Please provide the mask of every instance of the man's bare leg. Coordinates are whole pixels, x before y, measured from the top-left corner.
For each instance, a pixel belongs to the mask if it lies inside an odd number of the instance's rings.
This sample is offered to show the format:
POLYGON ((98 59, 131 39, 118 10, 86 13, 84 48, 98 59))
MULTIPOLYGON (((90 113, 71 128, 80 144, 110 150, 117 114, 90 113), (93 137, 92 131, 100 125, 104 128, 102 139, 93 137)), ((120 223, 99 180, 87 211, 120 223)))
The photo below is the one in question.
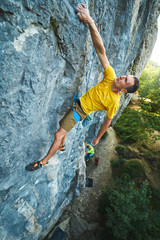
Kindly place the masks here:
POLYGON ((67 131, 60 127, 58 131, 55 133, 55 137, 54 141, 49 150, 47 154, 40 162, 43 166, 47 163, 50 158, 55 154, 61 144, 61 143, 63 139, 65 140, 67 132, 67 131))

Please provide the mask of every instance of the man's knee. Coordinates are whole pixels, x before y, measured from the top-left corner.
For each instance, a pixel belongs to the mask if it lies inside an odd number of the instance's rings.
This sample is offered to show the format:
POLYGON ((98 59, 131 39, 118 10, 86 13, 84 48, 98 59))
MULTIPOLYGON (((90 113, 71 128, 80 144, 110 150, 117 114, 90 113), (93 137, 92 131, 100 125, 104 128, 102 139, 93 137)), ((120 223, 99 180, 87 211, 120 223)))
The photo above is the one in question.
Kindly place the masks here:
POLYGON ((55 139, 57 140, 61 140, 66 134, 67 133, 64 129, 60 128, 55 134, 55 139))

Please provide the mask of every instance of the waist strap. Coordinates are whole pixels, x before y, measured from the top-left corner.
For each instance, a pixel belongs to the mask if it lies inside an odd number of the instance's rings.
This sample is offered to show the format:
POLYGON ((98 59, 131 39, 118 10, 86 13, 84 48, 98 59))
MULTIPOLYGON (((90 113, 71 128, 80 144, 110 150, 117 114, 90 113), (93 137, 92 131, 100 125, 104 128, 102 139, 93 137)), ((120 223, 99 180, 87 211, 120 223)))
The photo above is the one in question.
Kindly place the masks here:
MULTIPOLYGON (((73 107, 72 105, 73 115, 76 122, 77 122, 81 120, 81 117, 80 116, 76 111, 77 111, 77 107, 79 107, 77 100, 76 102, 73 102, 73 107), (74 108, 73 110, 74 105, 76 105, 76 110, 75 112, 74 108)), ((78 99, 78 101, 79 101, 79 100, 78 99)))
POLYGON ((78 111, 86 115, 81 107, 81 104, 79 99, 77 99, 77 100, 73 102, 72 111, 73 109, 73 114, 74 118, 76 121, 77 122, 81 120, 81 117, 77 111, 78 108, 78 111))

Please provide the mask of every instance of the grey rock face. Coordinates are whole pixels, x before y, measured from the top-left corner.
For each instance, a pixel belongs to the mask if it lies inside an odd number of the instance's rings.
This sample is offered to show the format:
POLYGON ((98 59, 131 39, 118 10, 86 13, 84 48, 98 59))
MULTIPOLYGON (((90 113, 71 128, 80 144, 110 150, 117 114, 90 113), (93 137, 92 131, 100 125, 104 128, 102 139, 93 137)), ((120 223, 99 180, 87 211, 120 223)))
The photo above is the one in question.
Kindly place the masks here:
MULTIPOLYGON (((97 132, 106 113, 102 112, 93 113, 94 121, 89 127, 83 128, 81 122, 67 134, 65 153, 57 152, 46 167, 33 173, 25 172, 25 166, 31 162, 39 160, 46 154, 54 138, 54 134, 58 128, 60 120, 69 107, 76 92, 80 89, 80 95, 84 94, 87 89, 95 85, 102 76, 102 68, 97 57, 93 52, 93 48, 88 28, 85 24, 80 23, 75 14, 75 7, 78 1, 70 0, 58 1, 52 0, 40 1, 26 0, 20 1, 10 0, 2 0, 0 7, 0 62, 1 66, 0 81, 1 108, 0 119, 1 125, 0 134, 1 138, 0 149, 1 156, 0 171, 0 239, 14 240, 25 239, 42 239, 55 224, 65 208, 70 202, 74 195, 78 195, 85 182, 84 142, 85 138, 92 140, 97 132)), ((117 75, 130 73, 139 76, 149 57, 156 39, 157 29, 156 23, 159 12, 159 1, 135 0, 110 0, 100 1, 85 1, 97 25, 102 24, 104 29, 101 33, 110 63, 115 69, 117 75)), ((130 95, 122 96, 120 109, 113 121, 114 123, 130 99, 130 95)))

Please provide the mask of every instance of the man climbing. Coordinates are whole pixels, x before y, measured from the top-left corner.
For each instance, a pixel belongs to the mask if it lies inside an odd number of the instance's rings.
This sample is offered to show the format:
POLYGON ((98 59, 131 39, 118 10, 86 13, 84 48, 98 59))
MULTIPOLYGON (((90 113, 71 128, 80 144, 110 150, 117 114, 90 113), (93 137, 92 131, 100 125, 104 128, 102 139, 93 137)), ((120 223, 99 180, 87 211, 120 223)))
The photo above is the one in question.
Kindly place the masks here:
POLYGON ((85 144, 88 149, 88 151, 86 153, 85 159, 86 161, 92 157, 93 155, 94 157, 94 149, 92 145, 88 144, 85 143, 85 144))
POLYGON ((100 129, 98 134, 94 140, 92 144, 94 145, 98 144, 99 141, 108 128, 119 106, 121 91, 125 93, 132 93, 138 90, 139 84, 139 80, 135 77, 131 75, 121 76, 117 78, 113 68, 110 66, 101 37, 99 33, 93 20, 89 14, 84 4, 77 4, 76 13, 81 22, 88 24, 90 32, 94 47, 104 70, 104 75, 103 80, 94 87, 89 90, 81 97, 80 97, 79 101, 74 104, 73 108, 68 111, 60 122, 60 126, 59 130, 55 133, 55 137, 54 141, 47 154, 42 160, 35 163, 32 163, 26 166, 26 170, 33 171, 38 169, 44 166, 48 161, 57 151, 60 147, 60 150, 64 149, 64 144, 67 132, 71 130, 77 123, 75 119, 73 114, 73 110, 77 112, 80 117, 81 121, 85 119, 87 115, 94 111, 99 110, 107 110, 107 115, 100 129))

